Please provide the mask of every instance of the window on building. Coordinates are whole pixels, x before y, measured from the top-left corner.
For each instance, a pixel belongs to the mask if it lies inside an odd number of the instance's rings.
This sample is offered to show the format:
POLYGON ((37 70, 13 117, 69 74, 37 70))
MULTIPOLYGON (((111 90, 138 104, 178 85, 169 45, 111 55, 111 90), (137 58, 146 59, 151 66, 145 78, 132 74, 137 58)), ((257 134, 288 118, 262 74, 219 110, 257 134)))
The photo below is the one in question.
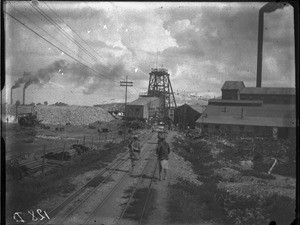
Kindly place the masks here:
POLYGON ((208 125, 206 124, 202 127, 204 127, 204 129, 208 129, 208 125))
POLYGON ((215 129, 220 129, 220 125, 215 125, 215 129))
POLYGON ((259 134, 260 131, 260 127, 259 126, 255 126, 254 128, 254 132, 255 134, 259 134))

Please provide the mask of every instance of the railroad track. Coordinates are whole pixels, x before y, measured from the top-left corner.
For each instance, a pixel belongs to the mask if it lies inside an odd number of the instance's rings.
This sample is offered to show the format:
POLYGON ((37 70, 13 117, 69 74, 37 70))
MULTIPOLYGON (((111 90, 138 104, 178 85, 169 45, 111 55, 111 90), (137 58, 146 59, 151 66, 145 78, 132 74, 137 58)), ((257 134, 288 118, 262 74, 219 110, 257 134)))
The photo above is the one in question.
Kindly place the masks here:
MULTIPOLYGON (((143 170, 136 185, 135 185, 133 190, 115 225, 136 224, 140 225, 141 223, 142 225, 143 220, 148 204, 151 191, 152 184, 154 180, 158 162, 153 162, 149 161, 143 170), (135 217, 135 221, 134 223, 131 219, 130 221, 125 219, 125 217, 132 217, 132 213, 128 212, 131 210, 129 210, 130 204, 134 204, 133 202, 135 198, 134 198, 137 194, 138 190, 144 190, 142 194, 146 193, 145 198, 141 200, 140 195, 136 198, 143 202, 138 205, 142 205, 142 207, 137 208, 137 212, 136 210, 134 217, 135 217), (150 172, 150 177, 149 175, 150 172)), ((151 161, 155 161, 155 157, 152 157, 151 161)))
MULTIPOLYGON (((93 194, 110 179, 112 175, 122 167, 125 163, 129 161, 128 150, 102 170, 91 180, 81 188, 48 213, 50 218, 54 218, 49 221, 41 221, 38 223, 39 225, 46 224, 62 224, 77 210, 89 199, 90 199, 93 194)), ((148 140, 149 136, 149 132, 144 132, 140 137, 140 139, 145 139, 144 142, 148 140)), ((146 152, 144 150, 144 155, 146 152)))
MULTIPOLYGON (((126 185, 128 174, 124 174, 109 192, 102 201, 100 201, 94 209, 90 212, 88 217, 87 217, 83 223, 84 224, 86 225, 91 224, 98 224, 103 222, 98 220, 99 214, 105 205, 114 194, 116 194, 118 190, 119 189, 126 185)), ((133 189, 133 190, 127 203, 119 218, 116 218, 120 221, 129 205, 129 203, 134 195, 136 191, 142 182, 141 181, 145 180, 144 175, 146 174, 145 171, 150 168, 149 167, 153 166, 153 164, 154 156, 152 155, 152 157, 148 160, 146 164, 143 168, 141 174, 140 172, 139 177, 137 183, 133 189)), ((144 207, 142 212, 141 217, 142 218, 145 211, 148 200, 148 197, 147 198, 145 205, 145 209, 144 207)), ((155 172, 155 168, 154 170, 154 174, 153 172, 151 182, 152 184, 153 177, 155 172)), ((149 150, 148 151, 144 151, 144 155, 146 155, 146 153, 149 153, 149 150)), ((148 187, 150 191, 151 186, 152 185, 148 186, 148 187)), ((153 153, 151 151, 150 154, 152 154, 153 153)), ((149 193, 146 195, 149 196, 149 193)), ((156 168, 156 163, 155 166, 156 168)), ((104 215, 103 218, 104 220, 104 215)))

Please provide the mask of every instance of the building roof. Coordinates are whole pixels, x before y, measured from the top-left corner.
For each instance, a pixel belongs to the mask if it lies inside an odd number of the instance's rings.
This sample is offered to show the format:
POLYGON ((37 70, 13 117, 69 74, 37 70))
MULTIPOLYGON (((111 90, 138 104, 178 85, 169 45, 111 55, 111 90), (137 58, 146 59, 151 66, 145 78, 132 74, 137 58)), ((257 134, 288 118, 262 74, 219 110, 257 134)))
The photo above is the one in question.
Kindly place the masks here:
POLYGON ((225 82, 222 87, 221 90, 240 90, 244 88, 245 88, 244 82, 242 81, 225 81, 225 82))
POLYGON ((133 101, 134 102, 127 103, 127 105, 146 105, 151 102, 158 101, 159 101, 159 98, 155 97, 139 97, 139 98, 133 101))
POLYGON ((202 114, 206 107, 206 105, 192 105, 184 104, 176 108, 179 109, 183 107, 189 107, 198 112, 201 114, 202 114))
POLYGON ((205 112, 202 115, 197 121, 197 123, 221 124, 240 125, 262 126, 283 127, 296 127, 296 109, 294 105, 264 105, 260 107, 248 107, 230 106, 226 106, 226 110, 224 106, 208 105, 205 112))
POLYGON ((207 105, 190 105, 191 107, 192 108, 196 111, 202 114, 203 112, 204 110, 205 112, 206 106, 207 105))
POLYGON ((294 88, 289 88, 271 87, 245 87, 245 88, 241 90, 240 94, 253 94, 270 95, 295 95, 296 91, 296 89, 294 88))
POLYGON ((209 105, 220 105, 227 106, 225 105, 238 106, 262 106, 263 102, 263 100, 235 100, 217 99, 209 99, 208 104, 209 105))

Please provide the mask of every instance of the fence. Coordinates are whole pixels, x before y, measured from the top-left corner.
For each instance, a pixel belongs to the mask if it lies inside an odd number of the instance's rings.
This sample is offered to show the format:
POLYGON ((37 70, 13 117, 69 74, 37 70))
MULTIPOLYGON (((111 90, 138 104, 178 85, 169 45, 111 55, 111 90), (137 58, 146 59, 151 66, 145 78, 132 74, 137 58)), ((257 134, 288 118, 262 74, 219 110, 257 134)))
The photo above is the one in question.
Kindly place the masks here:
POLYGON ((106 133, 101 137, 100 133, 98 136, 92 135, 88 136, 84 135, 80 138, 62 138, 58 147, 52 148, 46 145, 43 145, 40 147, 42 151, 27 153, 16 154, 8 155, 6 159, 9 163, 7 163, 8 169, 12 177, 7 176, 7 181, 14 179, 22 179, 24 174, 35 173, 39 171, 44 175, 47 168, 51 168, 50 169, 59 167, 63 165, 66 157, 65 157, 67 152, 74 159, 78 153, 74 147, 74 145, 85 149, 87 150, 80 153, 83 154, 89 150, 100 150, 103 145, 107 143, 118 143, 122 141, 123 137, 110 136, 106 133), (57 155, 56 160, 46 159, 47 154, 57 155))

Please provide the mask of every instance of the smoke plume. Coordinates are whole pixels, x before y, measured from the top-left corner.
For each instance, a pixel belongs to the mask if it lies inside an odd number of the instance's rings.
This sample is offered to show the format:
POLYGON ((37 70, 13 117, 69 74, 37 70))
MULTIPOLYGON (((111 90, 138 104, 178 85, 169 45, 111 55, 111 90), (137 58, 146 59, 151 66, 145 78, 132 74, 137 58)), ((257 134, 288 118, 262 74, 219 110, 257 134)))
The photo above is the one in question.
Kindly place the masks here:
POLYGON ((24 84, 24 88, 23 86, 24 90, 32 84, 41 85, 48 83, 53 75, 53 74, 63 70, 66 68, 66 62, 63 60, 58 60, 60 61, 56 61, 45 68, 40 69, 36 74, 32 74, 27 72, 24 72, 23 77, 19 78, 16 82, 12 87, 12 89, 18 88, 19 87, 23 84, 24 84))
POLYGON ((68 63, 64 60, 58 60, 44 68, 38 70, 37 74, 32 74, 24 71, 23 77, 19 78, 13 86, 12 89, 20 87, 20 85, 24 84, 24 90, 28 87, 33 84, 42 86, 43 85, 49 83, 51 79, 55 74, 59 74, 63 75, 63 79, 69 84, 72 84, 77 87, 82 87, 83 93, 87 95, 91 94, 100 89, 111 90, 109 89, 115 87, 116 81, 119 83, 117 79, 124 76, 128 75, 128 71, 125 68, 125 64, 120 61, 114 65, 111 65, 109 68, 104 66, 101 64, 96 64, 91 67, 94 71, 79 63, 68 63), (95 71, 99 71, 99 73, 95 73, 95 71))
POLYGON ((287 4, 282 2, 277 3, 275 2, 270 2, 268 3, 261 8, 260 11, 262 11, 264 13, 268 13, 276 11, 277 9, 281 9, 285 7, 286 5, 287 7, 287 4))
POLYGON ((125 68, 124 64, 121 62, 118 63, 107 68, 100 64, 95 64, 92 69, 96 71, 100 71, 102 72, 96 73, 92 71, 86 67, 78 63, 69 64, 67 71, 68 71, 67 78, 73 84, 78 87, 83 87, 83 94, 89 95, 95 92, 100 89, 109 90, 116 87, 116 81, 119 87, 119 79, 123 76, 128 75, 128 71, 125 68))

